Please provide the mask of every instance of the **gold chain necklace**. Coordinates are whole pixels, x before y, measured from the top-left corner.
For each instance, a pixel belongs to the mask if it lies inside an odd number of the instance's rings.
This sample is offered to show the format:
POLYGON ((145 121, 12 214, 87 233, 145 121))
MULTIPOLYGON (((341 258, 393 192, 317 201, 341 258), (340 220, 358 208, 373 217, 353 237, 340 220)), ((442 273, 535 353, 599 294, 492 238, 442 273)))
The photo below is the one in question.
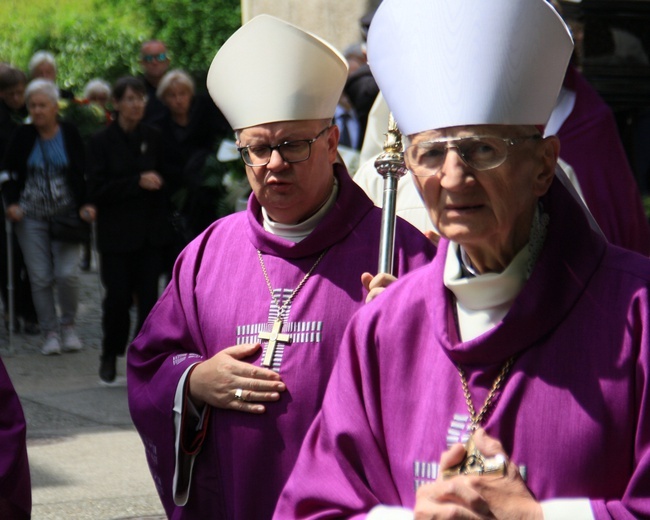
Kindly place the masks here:
POLYGON ((489 411, 498 391, 506 378, 517 356, 512 356, 505 362, 493 384, 481 409, 477 415, 472 401, 468 383, 464 370, 458 364, 456 367, 460 375, 463 392, 470 417, 470 435, 465 445, 466 455, 462 462, 442 472, 443 479, 458 475, 466 475, 470 474, 481 475, 488 473, 497 473, 506 474, 506 462, 504 456, 500 454, 493 457, 486 457, 476 448, 473 435, 489 411))
POLYGON ((488 412, 497 392, 501 386, 515 360, 515 356, 512 356, 506 361, 494 382, 482 407, 478 415, 476 415, 464 370, 458 364, 456 367, 460 375, 463 392, 471 419, 470 430, 473 432, 478 428, 488 412))
POLYGON ((316 261, 305 275, 298 285, 289 296, 282 305, 280 303, 273 290, 263 259, 261 251, 257 250, 259 260, 266 283, 272 298, 278 309, 278 313, 272 328, 271 332, 260 332, 258 337, 262 340, 268 340, 267 348, 261 365, 267 367, 271 367, 276 348, 278 343, 290 344, 292 339, 290 335, 281 333, 283 325, 283 315, 288 306, 304 285, 329 249, 327 247, 319 256, 316 261))

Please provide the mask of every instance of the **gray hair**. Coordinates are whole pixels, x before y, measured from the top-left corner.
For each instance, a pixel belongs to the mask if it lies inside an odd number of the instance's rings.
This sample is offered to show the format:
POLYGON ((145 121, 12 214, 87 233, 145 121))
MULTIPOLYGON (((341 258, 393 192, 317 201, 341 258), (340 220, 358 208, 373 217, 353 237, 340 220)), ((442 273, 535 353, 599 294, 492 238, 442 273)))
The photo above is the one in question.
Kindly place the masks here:
POLYGON ((39 78, 31 81, 27 86, 25 92, 25 99, 27 103, 31 96, 36 93, 40 93, 45 95, 51 99, 57 105, 60 98, 58 87, 51 81, 46 79, 39 78))
POLYGON ((34 71, 41 63, 47 63, 51 64, 56 71, 56 64, 55 59, 53 54, 47 51, 41 50, 35 53, 30 60, 28 66, 29 71, 32 76, 34 71))
POLYGON ((180 69, 174 69, 169 71, 164 75, 159 84, 156 91, 156 96, 161 100, 164 96, 166 91, 175 83, 185 86, 189 89, 193 96, 195 92, 195 84, 193 79, 184 71, 180 69))
POLYGON ((106 81, 100 78, 96 78, 89 81, 84 88, 83 95, 86 100, 93 94, 105 94, 110 97, 111 93, 111 88, 110 84, 106 81))

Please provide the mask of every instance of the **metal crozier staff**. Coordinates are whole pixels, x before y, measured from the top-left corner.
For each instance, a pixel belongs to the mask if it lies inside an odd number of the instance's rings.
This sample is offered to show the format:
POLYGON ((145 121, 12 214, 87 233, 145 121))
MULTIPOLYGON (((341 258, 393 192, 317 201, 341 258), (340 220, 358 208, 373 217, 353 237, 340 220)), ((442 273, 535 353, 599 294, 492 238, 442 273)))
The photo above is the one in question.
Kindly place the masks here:
POLYGON ((378 269, 378 273, 384 273, 393 274, 393 260, 395 233, 396 205, 396 197, 398 181, 407 171, 404 161, 401 136, 396 122, 391 114, 389 120, 384 147, 384 151, 375 162, 376 171, 384 178, 384 185, 378 269))

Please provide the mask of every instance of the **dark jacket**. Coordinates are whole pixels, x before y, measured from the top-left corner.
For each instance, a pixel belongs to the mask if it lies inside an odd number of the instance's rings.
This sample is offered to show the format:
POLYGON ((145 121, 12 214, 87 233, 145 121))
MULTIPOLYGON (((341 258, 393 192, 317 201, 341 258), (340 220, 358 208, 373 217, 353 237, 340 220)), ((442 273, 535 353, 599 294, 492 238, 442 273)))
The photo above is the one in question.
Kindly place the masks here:
MULTIPOLYGON (((38 137, 37 129, 31 124, 18 127, 13 134, 8 145, 2 165, 0 169, 8 171, 12 178, 2 185, 2 194, 6 206, 18 203, 28 175, 27 162, 38 137)), ((59 122, 69 163, 66 173, 67 182, 78 208, 86 202, 86 186, 84 177, 85 163, 84 144, 78 131, 74 125, 66 122, 59 122)))
POLYGON ((149 191, 139 187, 140 173, 152 170, 158 172, 168 185, 169 178, 164 165, 162 136, 157 129, 141 123, 134 132, 127 134, 115 122, 91 136, 87 150, 87 171, 89 199, 97 208, 97 231, 98 249, 105 253, 114 253, 136 251, 144 247, 162 247, 172 243, 173 231, 170 220, 170 204, 167 189, 149 191))

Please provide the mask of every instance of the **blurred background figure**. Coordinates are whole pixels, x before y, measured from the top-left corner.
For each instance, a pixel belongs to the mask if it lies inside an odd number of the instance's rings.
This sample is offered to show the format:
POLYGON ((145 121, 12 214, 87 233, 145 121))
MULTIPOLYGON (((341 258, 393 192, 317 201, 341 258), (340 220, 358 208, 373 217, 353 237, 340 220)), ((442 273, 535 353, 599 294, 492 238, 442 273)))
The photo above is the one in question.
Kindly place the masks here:
POLYGON ((131 329, 130 309, 134 301, 137 307, 136 334, 158 297, 159 278, 166 266, 166 253, 172 242, 173 233, 170 221, 170 204, 168 198, 162 136, 158 130, 142 123, 146 101, 146 87, 139 78, 128 76, 117 80, 112 90, 113 106, 117 114, 115 121, 91 137, 87 152, 89 197, 97 209, 97 244, 101 259, 100 272, 105 291, 102 320, 103 338, 99 374, 101 382, 108 385, 116 383, 116 357, 124 355, 131 329))
POLYGON ((108 112, 109 108, 108 109, 111 93, 111 85, 106 81, 99 78, 94 78, 85 85, 83 93, 84 99, 101 107, 108 112))
MULTIPOLYGON (((0 171, 4 171, 2 165, 6 149, 12 135, 16 128, 22 125, 27 116, 27 110, 25 104, 25 91, 27 80, 26 75, 21 70, 7 65, 0 68, 0 171)), ((20 319, 23 320, 23 331, 27 334, 38 334, 40 330, 37 323, 36 311, 33 304, 29 279, 21 250, 15 235, 12 233, 12 283, 14 291, 14 311, 13 332, 19 332, 21 328, 20 319)), ((8 263, 8 248, 6 228, 4 224, 0 226, 0 292, 5 312, 5 327, 9 327, 8 263)), ((8 174, 0 174, 0 184, 8 179, 8 174)))
MULTIPOLYGON (((28 65, 29 73, 31 79, 36 79, 40 78, 50 80, 56 85, 57 83, 57 70, 55 58, 53 54, 44 50, 39 50, 31 58, 28 65)), ((59 95, 61 99, 74 99, 74 94, 70 91, 59 87, 59 95)))
POLYGON ((222 178, 208 178, 206 171, 206 161, 215 154, 222 139, 232 133, 230 126, 213 102, 204 94, 196 93, 194 81, 186 71, 175 69, 165 74, 158 86, 157 96, 168 109, 160 124, 165 142, 165 156, 166 164, 170 171, 172 199, 176 212, 174 218, 176 234, 176 243, 172 254, 174 258, 187 243, 201 232, 218 217, 218 200, 223 194, 222 178))
MULTIPOLYGON (((86 107, 88 113, 98 109, 101 110, 101 117, 91 115, 90 130, 82 136, 85 142, 87 142, 91 134, 98 130, 100 125, 106 125, 110 123, 112 119, 110 109, 111 85, 106 81, 100 78, 94 78, 85 85, 83 92, 83 98, 79 103, 81 107, 86 107)), ((92 236, 88 241, 82 244, 81 256, 79 265, 82 271, 89 271, 91 267, 92 249, 92 236)))
POLYGON ((162 78, 168 70, 171 62, 169 54, 165 44, 159 40, 150 40, 144 42, 141 46, 139 60, 142 73, 142 78, 146 87, 147 103, 143 122, 158 127, 166 113, 166 108, 156 94, 158 86, 162 78))
POLYGON ((61 241, 51 235, 50 222, 52 216, 84 211, 85 193, 84 166, 84 145, 75 126, 57 119, 59 95, 56 85, 51 80, 37 79, 28 84, 25 94, 31 123, 17 128, 8 146, 4 164, 9 176, 2 189, 7 217, 15 222, 16 233, 24 256, 31 284, 33 301, 45 340, 41 350, 44 355, 59 354, 63 351, 77 351, 83 347, 75 331, 74 325, 78 302, 78 270, 79 244, 61 241), (60 322, 57 314, 54 292, 56 286, 61 313, 60 322))

